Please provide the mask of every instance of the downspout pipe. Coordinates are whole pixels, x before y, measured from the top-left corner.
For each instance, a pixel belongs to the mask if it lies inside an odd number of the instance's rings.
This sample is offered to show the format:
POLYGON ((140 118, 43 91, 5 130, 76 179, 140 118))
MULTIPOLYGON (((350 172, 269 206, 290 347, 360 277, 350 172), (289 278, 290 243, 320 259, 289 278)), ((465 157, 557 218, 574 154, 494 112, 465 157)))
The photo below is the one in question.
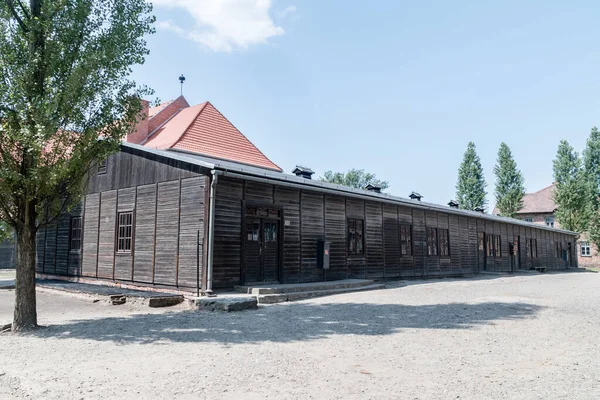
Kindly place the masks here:
POLYGON ((214 244, 215 206, 215 196, 218 177, 222 173, 216 170, 211 170, 211 179, 209 201, 209 215, 208 238, 208 242, 207 273, 207 284, 204 292, 208 297, 214 296, 212 288, 213 286, 213 264, 214 244))

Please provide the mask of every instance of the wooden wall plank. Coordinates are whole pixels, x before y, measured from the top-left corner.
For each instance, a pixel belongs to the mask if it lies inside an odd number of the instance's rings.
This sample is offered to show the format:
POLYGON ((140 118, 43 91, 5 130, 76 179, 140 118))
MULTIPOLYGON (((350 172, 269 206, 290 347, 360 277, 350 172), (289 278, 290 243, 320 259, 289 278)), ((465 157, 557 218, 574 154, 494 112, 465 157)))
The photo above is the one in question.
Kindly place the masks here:
POLYGON ((324 279, 323 271, 317 268, 317 241, 325 238, 325 227, 323 215, 324 209, 324 196, 320 193, 313 193, 302 191, 301 194, 301 250, 302 260, 300 280, 302 282, 320 281, 324 279))
POLYGON ((332 280, 345 279, 348 275, 346 259, 346 220, 345 201, 344 197, 338 196, 333 196, 325 195, 325 237, 330 243, 330 268, 326 273, 326 280, 332 280))
POLYGON ((156 194, 157 184, 137 186, 136 203, 136 209, 134 247, 135 255, 133 269, 133 280, 137 282, 152 283, 153 279, 154 245, 155 240, 156 206, 156 194))
POLYGON ((214 284, 215 288, 221 286, 226 287, 236 285, 240 283, 241 263, 241 254, 242 226, 241 228, 243 189, 243 181, 237 180, 220 178, 216 190, 215 217, 215 234, 213 264, 214 284))
POLYGON ((98 278, 113 279, 114 265, 115 241, 116 221, 117 190, 112 190, 101 193, 100 222, 98 253, 98 278))
POLYGON ((154 274, 154 283, 162 285, 176 285, 176 278, 177 246, 179 202, 179 181, 170 181, 158 183, 158 199, 156 221, 156 248, 154 274))
POLYGON ((283 264, 282 279, 284 283, 294 283, 299 282, 300 276, 300 190, 279 187, 275 187, 274 202, 283 208, 283 246, 284 249, 282 257, 283 264))
POLYGON ((382 207, 381 203, 371 202, 366 202, 365 206, 366 220, 365 218, 366 228, 366 232, 365 237, 366 241, 367 263, 367 278, 372 279, 383 279, 385 276, 384 259, 383 238, 383 222, 382 207))
POLYGON ((383 228, 385 271, 385 278, 395 278, 400 277, 400 243, 399 232, 398 207, 391 204, 383 204, 383 228))
MULTIPOLYGON (((205 195, 208 179, 207 177, 194 177, 181 180, 181 203, 179 253, 178 286, 195 288, 197 284, 196 280, 197 272, 197 241, 198 231, 200 231, 201 244, 205 235, 205 223, 204 219, 205 211, 205 195)), ((202 276, 203 270, 203 256, 204 249, 200 246, 200 276, 202 276)))
POLYGON ((83 235, 82 271, 81 272, 82 276, 91 277, 95 277, 98 258, 98 230, 100 214, 100 194, 98 193, 86 195, 84 216, 83 235))

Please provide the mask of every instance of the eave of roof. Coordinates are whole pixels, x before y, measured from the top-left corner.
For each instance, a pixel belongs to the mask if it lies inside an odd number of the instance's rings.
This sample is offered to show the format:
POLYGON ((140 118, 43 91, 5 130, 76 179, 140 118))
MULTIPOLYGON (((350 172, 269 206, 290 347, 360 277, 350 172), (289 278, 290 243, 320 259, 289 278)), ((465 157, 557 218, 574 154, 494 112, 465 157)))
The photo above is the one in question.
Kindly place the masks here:
POLYGON ((578 233, 562 229, 539 225, 511 218, 492 215, 474 211, 453 208, 436 204, 413 200, 395 196, 389 194, 363 190, 330 183, 303 178, 258 167, 249 166, 229 161, 223 161, 212 159, 210 163, 206 158, 200 155, 195 155, 173 151, 159 150, 124 142, 121 148, 127 148, 199 166, 211 170, 219 171, 225 175, 253 178, 288 184, 301 187, 307 187, 319 191, 331 191, 356 197, 376 199, 380 201, 423 209, 442 212, 450 214, 466 216, 527 227, 572 235, 579 235, 578 233))

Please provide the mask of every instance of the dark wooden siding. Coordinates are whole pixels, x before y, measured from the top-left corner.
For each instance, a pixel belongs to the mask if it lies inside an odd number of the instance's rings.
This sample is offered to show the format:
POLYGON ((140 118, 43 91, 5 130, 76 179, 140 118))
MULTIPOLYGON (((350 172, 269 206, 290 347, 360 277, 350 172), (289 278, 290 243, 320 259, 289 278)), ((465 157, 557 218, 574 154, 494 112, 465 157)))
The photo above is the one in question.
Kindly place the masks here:
MULTIPOLYGON (((562 243, 564 250, 570 241, 576 258, 575 240, 568 235, 550 232, 532 227, 515 226, 472 216, 461 216, 419 208, 419 204, 401 206, 372 199, 366 201, 341 195, 324 194, 308 189, 299 190, 263 183, 232 179, 225 176, 219 178, 215 204, 214 287, 231 287, 242 280, 243 222, 243 204, 266 204, 281 209, 280 232, 282 240, 280 259, 281 280, 286 283, 342 279, 347 277, 380 279, 448 276, 472 273, 481 270, 508 272, 513 268, 508 244, 520 235, 521 253, 521 268, 544 266, 549 269, 564 269, 567 263, 556 256, 555 243, 562 243), (450 257, 428 256, 426 231, 427 227, 449 230, 450 257), (488 258, 485 264, 478 262, 477 232, 501 236, 502 255, 488 258), (364 224, 364 254, 347 254, 347 223, 349 218, 362 220, 364 224), (331 242, 330 270, 324 271, 317 267, 317 242, 324 239, 331 242), (399 225, 412 226, 412 254, 400 255, 399 225), (532 237, 538 240, 538 258, 526 257, 526 244, 532 237)), ((206 202, 209 180, 198 168, 173 161, 164 162, 137 154, 119 153, 108 160, 107 174, 90 176, 89 191, 79 209, 40 230, 37 240, 38 258, 37 271, 52 274, 62 274, 192 288, 196 286, 196 268, 197 234, 205 242, 207 206, 206 202), (135 214, 132 252, 116 253, 116 226, 118 212, 131 211, 135 214), (81 252, 71 252, 69 248, 70 215, 83 215, 83 248, 81 252)), ((205 249, 200 247, 201 269, 205 256, 205 249)))
POLYGON ((241 243, 242 237, 241 233, 242 205, 244 184, 243 181, 220 179, 216 191, 215 214, 215 233, 213 263, 214 286, 231 286, 239 284, 241 276, 241 243))
POLYGON ((325 234, 326 240, 330 242, 330 270, 326 272, 326 278, 330 280, 345 279, 347 276, 346 251, 346 206, 344 197, 338 196, 325 196, 325 234))
MULTIPOLYGON (((197 249, 196 242, 199 235, 202 244, 205 234, 205 226, 204 222, 205 214, 205 191, 206 189, 204 177, 196 177, 181 180, 181 195, 179 241, 178 278, 178 286, 191 287, 196 287, 197 263, 197 249)), ((200 255, 200 260, 203 260, 204 252, 203 246, 199 247, 200 255)))
POLYGON ((137 196, 134 245, 135 255, 133 270, 133 280, 138 282, 153 283, 154 252, 155 242, 156 204, 157 184, 137 186, 137 196))
POLYGON ((200 173, 197 168, 182 163, 174 160, 165 159, 158 162, 156 157, 152 157, 151 155, 143 156, 122 151, 109 157, 107 161, 107 169, 106 173, 97 175, 95 169, 90 173, 87 193, 96 193, 109 190, 133 187, 156 183, 181 179, 199 175, 200 173))
MULTIPOLYGON (((196 287, 197 265, 197 235, 200 230, 201 243, 204 239, 206 189, 208 178, 197 171, 187 169, 180 163, 162 163, 124 152, 109 157, 107 174, 90 176, 88 193, 80 206, 38 233, 38 271, 53 274, 91 277, 192 288, 196 287), (131 252, 117 252, 116 241, 118 212, 133 212, 133 239, 131 252), (82 251, 70 252, 69 245, 71 216, 83 216, 83 232, 82 251)), ((201 277, 205 250, 200 247, 200 273, 201 277)))
POLYGON ((399 234, 398 207, 395 205, 387 204, 383 204, 383 238, 385 269, 385 278, 396 278, 400 276, 400 241, 399 234))
POLYGON ((115 244, 117 194, 117 190, 112 190, 101 193, 100 221, 98 255, 98 260, 97 275, 99 278, 114 279, 115 244))
POLYGON ((317 268, 317 240, 323 240, 325 236, 324 211, 324 195, 319 193, 301 192, 301 252, 302 260, 300 282, 306 282, 323 280, 323 271, 317 268))
POLYGON ((97 277, 98 246, 100 215, 100 193, 95 194, 86 195, 84 217, 83 238, 82 270, 81 272, 82 276, 93 277, 97 277))
POLYGON ((287 283, 295 283, 299 281, 300 277, 301 252, 300 239, 300 192, 299 190, 276 187, 274 200, 276 204, 282 206, 284 219, 283 224, 284 241, 283 245, 284 249, 282 261, 283 263, 283 281, 287 283))
POLYGON ((179 199, 179 181, 171 181, 159 183, 158 188, 158 203, 156 221, 156 242, 154 282, 169 285, 176 285, 177 241, 179 225, 178 219, 179 199))
POLYGON ((372 279, 382 279, 385 277, 384 258, 383 235, 383 224, 382 203, 366 202, 365 207, 365 227, 366 235, 365 233, 366 242, 367 278, 372 279))

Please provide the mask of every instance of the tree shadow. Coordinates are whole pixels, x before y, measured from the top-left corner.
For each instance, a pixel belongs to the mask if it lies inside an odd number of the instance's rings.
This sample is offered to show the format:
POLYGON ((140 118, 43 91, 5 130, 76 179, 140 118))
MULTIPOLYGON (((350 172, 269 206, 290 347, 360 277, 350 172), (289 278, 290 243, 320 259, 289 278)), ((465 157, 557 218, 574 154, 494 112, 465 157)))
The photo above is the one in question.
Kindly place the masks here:
POLYGON ((351 303, 337 304, 289 303, 265 307, 258 310, 234 313, 195 311, 172 312, 161 314, 135 314, 125 317, 108 317, 73 321, 62 325, 55 325, 30 333, 38 337, 108 341, 124 344, 141 344, 178 342, 236 344, 243 343, 288 342, 314 340, 332 335, 362 335, 366 336, 387 335, 406 329, 470 329, 504 320, 519 320, 532 318, 544 308, 535 304, 521 303, 486 302, 473 304, 455 303, 420 305, 351 303))

